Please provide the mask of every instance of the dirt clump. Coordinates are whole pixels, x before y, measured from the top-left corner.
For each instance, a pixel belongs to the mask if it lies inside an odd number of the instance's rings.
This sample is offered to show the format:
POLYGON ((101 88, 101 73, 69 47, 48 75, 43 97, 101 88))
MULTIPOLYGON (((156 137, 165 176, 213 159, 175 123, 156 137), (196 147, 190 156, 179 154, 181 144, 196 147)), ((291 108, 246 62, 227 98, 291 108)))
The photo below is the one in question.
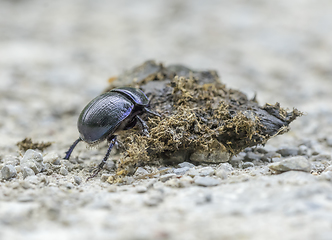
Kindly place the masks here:
POLYGON ((52 143, 50 142, 33 142, 31 138, 26 138, 16 144, 19 148, 20 150, 25 152, 26 151, 29 149, 37 149, 41 151, 42 151, 52 145, 52 143))
POLYGON ((200 163, 218 163, 228 161, 230 157, 240 152, 246 148, 266 143, 269 138, 285 133, 289 130, 289 124, 303 113, 295 109, 289 112, 280 107, 279 102, 274 105, 266 104, 261 107, 255 99, 248 99, 244 93, 233 89, 229 89, 220 81, 216 71, 196 71, 181 65, 173 65, 166 67, 153 61, 148 61, 143 64, 119 76, 110 82, 110 86, 106 91, 122 85, 138 87, 143 90, 151 100, 151 109, 161 114, 162 118, 154 117, 146 118, 149 128, 149 136, 143 136, 136 129, 122 132, 119 136, 124 150, 118 166, 118 175, 123 175, 134 172, 135 166, 148 163, 161 162, 168 164, 188 161, 200 163))

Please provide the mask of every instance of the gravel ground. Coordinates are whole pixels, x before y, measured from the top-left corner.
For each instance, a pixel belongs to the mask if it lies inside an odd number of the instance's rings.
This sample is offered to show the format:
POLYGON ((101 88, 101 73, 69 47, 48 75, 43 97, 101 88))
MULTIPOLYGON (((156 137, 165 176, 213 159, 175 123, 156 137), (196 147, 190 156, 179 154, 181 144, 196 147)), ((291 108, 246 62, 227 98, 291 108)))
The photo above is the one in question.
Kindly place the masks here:
POLYGON ((326 0, 278 1, 118 1, 74 1, 2 0, 0 4, 0 166, 1 172, 0 193, 0 239, 216 239, 332 239, 332 169, 331 165, 332 129, 332 54, 332 3, 326 0), (88 149, 82 144, 77 147, 70 162, 61 159, 67 149, 78 136, 76 125, 78 115, 84 106, 107 86, 107 79, 150 58, 167 64, 180 63, 198 69, 216 69, 227 86, 241 90, 251 97, 256 94, 260 104, 280 102, 282 107, 297 108, 306 114, 291 124, 292 130, 288 133, 270 140, 266 146, 246 150, 227 163, 194 166, 190 163, 183 163, 159 174, 155 166, 139 168, 135 175, 127 178, 122 185, 111 185, 104 180, 114 171, 116 156, 112 155, 102 175, 85 182, 89 172, 102 158, 107 146, 102 143, 98 148, 88 149), (24 152, 18 150, 16 143, 29 136, 35 141, 49 141, 54 143, 42 153, 31 150, 24 152), (157 173, 147 178, 143 177, 151 173, 157 173))

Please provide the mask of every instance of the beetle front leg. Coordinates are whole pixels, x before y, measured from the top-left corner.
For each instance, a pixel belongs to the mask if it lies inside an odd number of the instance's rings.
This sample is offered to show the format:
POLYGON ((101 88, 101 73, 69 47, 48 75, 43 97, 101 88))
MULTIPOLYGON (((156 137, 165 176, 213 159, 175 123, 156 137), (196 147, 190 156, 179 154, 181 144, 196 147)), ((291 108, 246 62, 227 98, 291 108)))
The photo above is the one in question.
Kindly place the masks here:
POLYGON ((105 156, 102 161, 93 172, 90 177, 89 177, 85 180, 87 181, 92 178, 96 176, 102 169, 107 161, 111 151, 116 142, 117 137, 114 135, 109 138, 110 139, 111 139, 109 147, 105 156))
POLYGON ((152 115, 154 115, 160 117, 162 116, 158 113, 157 113, 146 107, 145 106, 144 111, 152 115))
POLYGON ((145 136, 149 137, 148 127, 144 120, 142 119, 138 116, 137 117, 136 115, 137 123, 139 127, 142 131, 145 136))
POLYGON ((67 152, 66 151, 66 156, 64 158, 65 160, 69 160, 71 154, 73 150, 80 141, 82 141, 81 137, 80 139, 79 137, 71 146, 67 152))

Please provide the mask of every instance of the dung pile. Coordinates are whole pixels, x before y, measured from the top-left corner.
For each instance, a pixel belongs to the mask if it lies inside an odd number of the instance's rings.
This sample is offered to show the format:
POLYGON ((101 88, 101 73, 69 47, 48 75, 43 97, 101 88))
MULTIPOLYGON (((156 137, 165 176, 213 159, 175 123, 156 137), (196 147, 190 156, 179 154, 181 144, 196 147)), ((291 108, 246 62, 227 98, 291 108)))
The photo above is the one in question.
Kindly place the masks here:
POLYGON ((218 74, 214 71, 195 71, 181 65, 172 65, 165 67, 161 64, 157 64, 153 61, 148 61, 141 65, 111 80, 109 89, 120 86, 132 86, 141 88, 151 100, 151 109, 161 114, 162 118, 154 117, 146 119, 149 127, 149 136, 144 136, 134 129, 120 133, 119 138, 125 150, 118 165, 118 175, 124 175, 130 173, 139 164, 158 162, 169 163, 176 163, 186 161, 201 163, 217 163, 229 161, 230 156, 235 155, 248 147, 266 143, 269 138, 285 133, 289 130, 289 124, 303 114, 295 108, 291 113, 281 108, 279 104, 259 106, 255 99, 248 99, 246 95, 239 91, 226 88, 219 79, 218 74))

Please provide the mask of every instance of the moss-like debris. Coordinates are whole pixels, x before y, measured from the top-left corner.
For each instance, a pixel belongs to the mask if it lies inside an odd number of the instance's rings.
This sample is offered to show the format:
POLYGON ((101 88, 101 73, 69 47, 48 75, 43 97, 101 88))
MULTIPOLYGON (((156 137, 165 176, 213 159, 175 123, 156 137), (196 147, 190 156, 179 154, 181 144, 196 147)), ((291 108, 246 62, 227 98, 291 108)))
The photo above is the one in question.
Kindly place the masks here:
POLYGON ((129 85, 141 88, 151 98, 151 108, 161 114, 162 118, 154 117, 148 118, 149 136, 144 136, 135 130, 124 131, 119 137, 125 149, 118 165, 118 175, 122 176, 133 172, 138 164, 144 164, 158 161, 169 162, 192 161, 215 163, 226 160, 220 158, 226 153, 230 156, 241 152, 244 148, 266 143, 269 138, 287 132, 289 123, 302 114, 302 113, 295 109, 289 112, 281 108, 279 104, 259 106, 255 99, 249 100, 246 95, 236 90, 228 89, 220 81, 215 71, 195 71, 180 65, 165 66, 149 61, 118 77, 111 85, 110 89, 126 82, 129 85))
POLYGON ((16 144, 19 148, 19 149, 23 151, 27 151, 29 149, 37 149, 41 151, 42 151, 46 148, 52 145, 52 143, 50 142, 42 142, 40 143, 36 142, 32 142, 32 139, 30 138, 25 138, 25 139, 21 141, 16 144))

